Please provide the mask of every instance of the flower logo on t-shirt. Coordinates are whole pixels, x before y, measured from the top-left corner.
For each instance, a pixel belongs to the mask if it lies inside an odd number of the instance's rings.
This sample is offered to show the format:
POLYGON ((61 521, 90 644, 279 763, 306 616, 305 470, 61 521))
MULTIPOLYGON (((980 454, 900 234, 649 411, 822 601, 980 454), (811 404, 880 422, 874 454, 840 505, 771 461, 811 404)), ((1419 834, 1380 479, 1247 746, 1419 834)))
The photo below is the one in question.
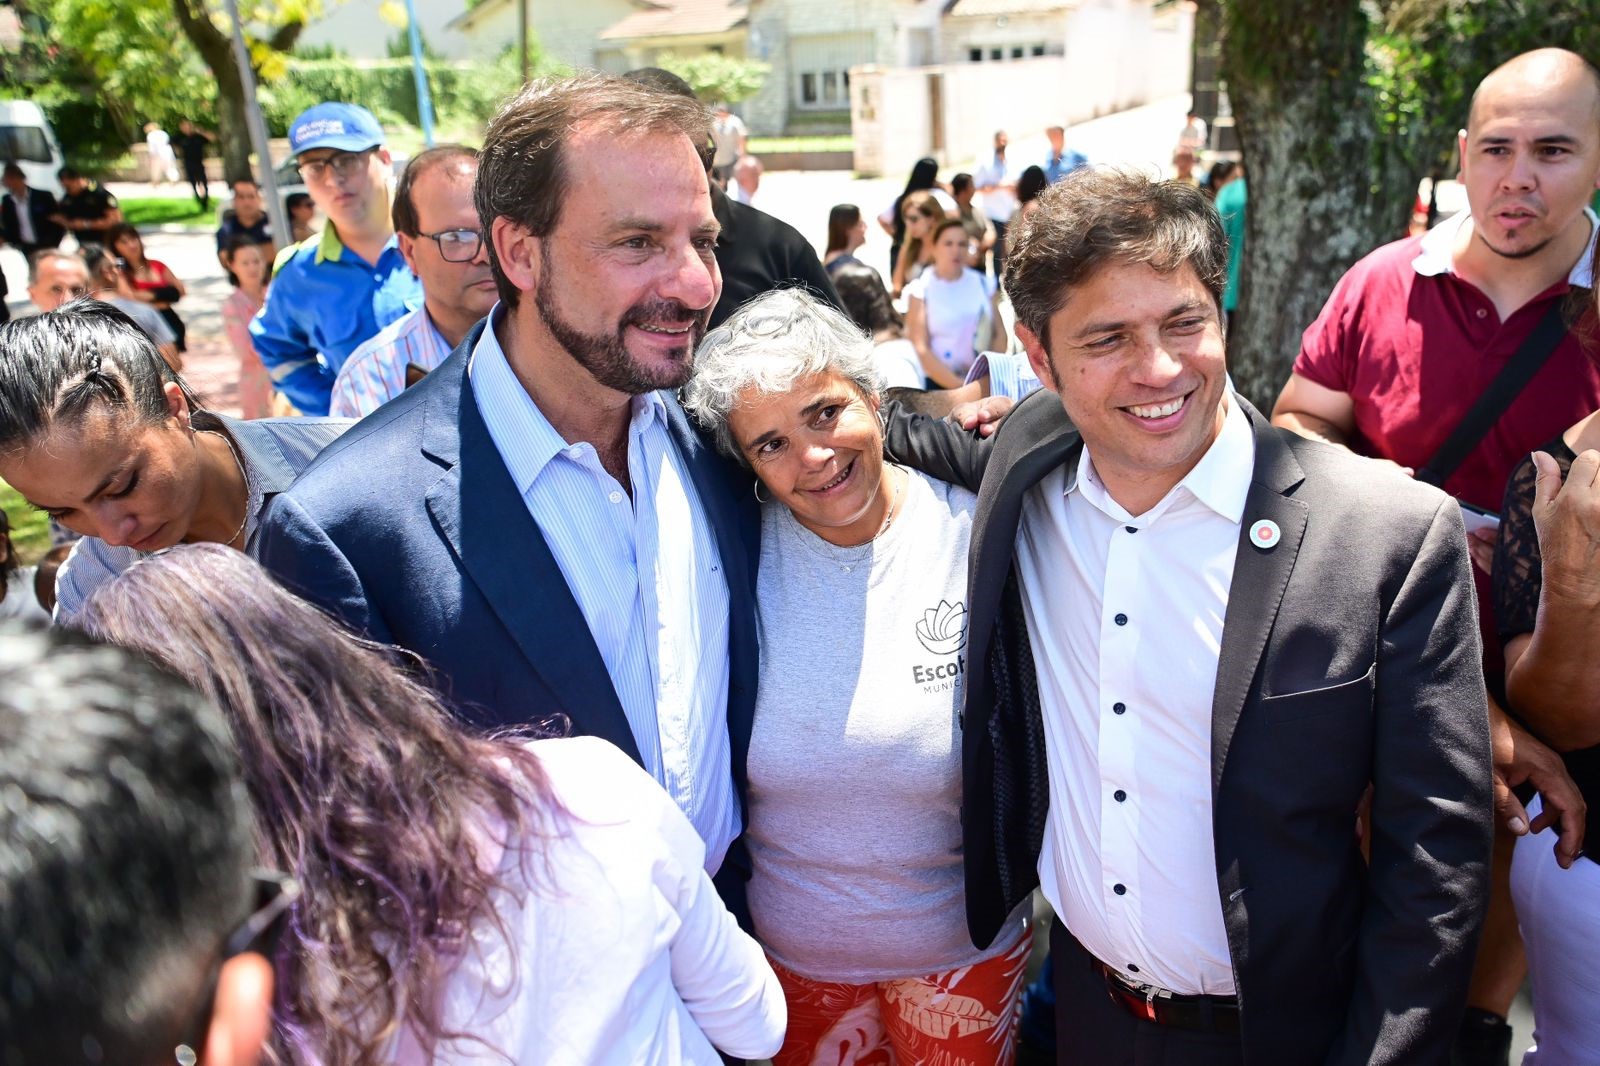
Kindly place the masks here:
POLYGON ((938 655, 948 655, 958 653, 966 645, 966 609, 964 604, 941 600, 938 606, 927 608, 916 627, 916 634, 921 644, 931 653, 938 655))

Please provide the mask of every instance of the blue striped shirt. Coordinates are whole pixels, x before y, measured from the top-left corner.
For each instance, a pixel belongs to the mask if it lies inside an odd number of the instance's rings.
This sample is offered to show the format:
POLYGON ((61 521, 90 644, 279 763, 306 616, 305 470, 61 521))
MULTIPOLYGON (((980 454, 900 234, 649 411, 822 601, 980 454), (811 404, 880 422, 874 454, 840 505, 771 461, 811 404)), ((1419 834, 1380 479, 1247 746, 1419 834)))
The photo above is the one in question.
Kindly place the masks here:
POLYGON ((714 873, 741 827, 738 799, 732 779, 727 714, 729 687, 729 592, 710 523, 668 427, 664 399, 656 392, 635 398, 628 433, 629 494, 605 469, 589 443, 568 444, 553 428, 514 375, 496 337, 497 306, 473 351, 469 372, 471 388, 493 442, 578 603, 608 671, 642 757, 643 765, 667 790, 707 844, 706 869, 714 873))
POLYGON ((335 417, 362 418, 405 390, 407 366, 414 365, 425 372, 432 372, 451 352, 452 348, 433 325, 425 307, 419 307, 386 327, 351 353, 335 379, 329 413, 335 417))

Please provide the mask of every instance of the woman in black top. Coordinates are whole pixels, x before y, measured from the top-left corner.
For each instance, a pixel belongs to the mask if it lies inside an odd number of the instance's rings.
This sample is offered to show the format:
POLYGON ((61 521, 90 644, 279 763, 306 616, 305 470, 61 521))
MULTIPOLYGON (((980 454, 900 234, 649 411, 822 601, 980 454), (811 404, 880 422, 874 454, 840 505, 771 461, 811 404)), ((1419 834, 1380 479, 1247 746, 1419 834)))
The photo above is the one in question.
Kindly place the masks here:
POLYGON ((1496 618, 1505 650, 1509 710, 1559 753, 1588 805, 1584 851, 1576 861, 1556 851, 1553 832, 1534 833, 1518 839, 1512 865, 1512 893, 1529 960, 1535 1015, 1535 1045, 1523 1064, 1600 1063, 1600 1014, 1594 998, 1600 987, 1600 703, 1600 490, 1600 416, 1597 412, 1579 423, 1514 469, 1506 494, 1493 571, 1496 618))

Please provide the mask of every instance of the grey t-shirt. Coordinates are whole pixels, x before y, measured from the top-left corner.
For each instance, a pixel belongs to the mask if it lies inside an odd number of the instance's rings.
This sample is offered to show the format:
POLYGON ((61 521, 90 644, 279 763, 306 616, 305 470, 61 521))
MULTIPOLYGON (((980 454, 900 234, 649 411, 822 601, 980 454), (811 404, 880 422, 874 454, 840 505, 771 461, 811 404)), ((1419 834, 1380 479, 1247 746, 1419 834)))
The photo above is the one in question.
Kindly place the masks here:
POLYGON ((897 518, 880 537, 862 546, 839 549, 803 528, 783 505, 764 506, 757 603, 762 656, 748 771, 750 790, 748 841, 754 866, 748 897, 758 937, 781 965, 812 979, 858 983, 925 975, 970 964, 1011 946, 1022 919, 1020 912, 988 951, 976 950, 967 931, 962 867, 960 710, 965 672, 967 551, 976 497, 965 491, 909 471, 897 518))

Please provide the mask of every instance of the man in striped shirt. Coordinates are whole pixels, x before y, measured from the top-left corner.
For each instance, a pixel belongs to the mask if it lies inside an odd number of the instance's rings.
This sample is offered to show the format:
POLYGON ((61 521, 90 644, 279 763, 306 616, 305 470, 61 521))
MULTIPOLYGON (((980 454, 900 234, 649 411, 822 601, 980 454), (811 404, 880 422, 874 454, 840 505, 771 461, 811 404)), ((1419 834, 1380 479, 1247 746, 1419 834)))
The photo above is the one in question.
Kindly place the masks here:
POLYGON ((460 145, 442 145, 413 156, 396 186, 392 217, 400 251, 422 285, 424 303, 358 347, 339 370, 329 409, 334 416, 359 418, 371 413, 440 364, 496 302, 496 289, 471 192, 478 167, 477 151, 460 145))

